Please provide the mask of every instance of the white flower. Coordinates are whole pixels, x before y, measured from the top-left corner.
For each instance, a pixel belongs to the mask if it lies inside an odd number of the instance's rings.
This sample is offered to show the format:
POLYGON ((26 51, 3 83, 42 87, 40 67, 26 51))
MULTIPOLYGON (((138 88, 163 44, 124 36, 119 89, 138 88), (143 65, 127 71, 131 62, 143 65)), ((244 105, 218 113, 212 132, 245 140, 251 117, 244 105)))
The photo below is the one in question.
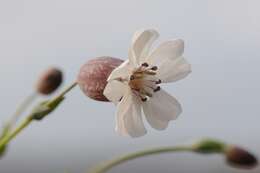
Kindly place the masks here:
POLYGON ((138 137, 144 135, 146 132, 142 118, 142 112, 143 112, 149 124, 155 129, 162 130, 166 128, 170 120, 175 120, 182 111, 181 105, 176 99, 160 88, 159 84, 162 83, 174 82, 187 76, 191 71, 191 67, 182 56, 184 49, 184 42, 180 39, 163 42, 154 51, 150 52, 152 44, 159 36, 158 32, 150 29, 151 30, 143 30, 135 33, 129 50, 129 59, 113 70, 108 79, 108 83, 104 91, 104 95, 111 101, 115 103, 117 107, 116 118, 116 131, 122 135, 129 135, 132 137, 138 137))

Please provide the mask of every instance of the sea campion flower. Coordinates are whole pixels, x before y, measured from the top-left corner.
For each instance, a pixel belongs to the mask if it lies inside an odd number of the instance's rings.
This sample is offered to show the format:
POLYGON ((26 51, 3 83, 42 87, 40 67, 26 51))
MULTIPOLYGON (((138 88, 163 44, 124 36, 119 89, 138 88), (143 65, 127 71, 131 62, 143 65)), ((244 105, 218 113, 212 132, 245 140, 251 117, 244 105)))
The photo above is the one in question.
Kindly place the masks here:
POLYGON ((129 51, 128 59, 119 66, 113 70, 108 78, 108 83, 104 91, 104 95, 111 101, 117 105, 116 118, 116 131, 122 135, 129 135, 132 137, 138 137, 147 133, 142 119, 142 110, 149 124, 155 129, 162 130, 166 128, 170 120, 175 120, 182 111, 181 105, 174 97, 170 95, 158 85, 162 83, 168 83, 177 81, 187 76, 191 71, 191 66, 186 61, 182 55, 184 50, 184 42, 180 39, 168 41, 161 43, 155 50, 150 53, 151 47, 153 43, 158 37, 159 35, 157 31, 151 29, 147 30, 137 31, 134 35, 129 51))

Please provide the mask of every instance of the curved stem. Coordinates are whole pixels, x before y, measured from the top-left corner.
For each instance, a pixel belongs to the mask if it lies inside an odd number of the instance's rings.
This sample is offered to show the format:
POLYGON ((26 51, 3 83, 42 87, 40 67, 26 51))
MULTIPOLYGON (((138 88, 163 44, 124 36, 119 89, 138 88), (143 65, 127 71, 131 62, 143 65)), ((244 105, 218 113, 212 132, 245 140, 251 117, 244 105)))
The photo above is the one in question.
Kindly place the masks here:
MULTIPOLYGON (((0 149, 6 145, 14 138, 25 128, 31 123, 33 119, 32 114, 30 114, 15 130, 9 133, 0 140, 0 149)), ((48 103, 48 105, 50 105, 58 99, 65 96, 65 94, 66 94, 78 84, 75 81, 73 84, 68 87, 57 96, 53 99, 51 99, 48 103)))
POLYGON ((178 152, 189 151, 193 151, 193 148, 188 146, 178 146, 174 147, 167 147, 151 149, 137 152, 126 155, 110 161, 104 164, 99 167, 98 167, 92 171, 89 172, 92 173, 104 173, 111 169, 112 168, 124 162, 126 162, 134 159, 143 157, 158 154, 172 152, 178 152))
POLYGON ((14 138, 26 127, 31 123, 33 119, 32 120, 31 116, 27 116, 29 117, 25 119, 13 132, 9 133, 1 139, 0 144, 0 148, 4 147, 7 144, 14 138))
POLYGON ((63 97, 71 90, 77 85, 77 82, 72 83, 69 87, 65 88, 65 90, 63 90, 60 94, 50 101, 51 102, 56 99, 63 97))
POLYGON ((38 94, 35 92, 34 92, 27 97, 26 98, 18 107, 11 118, 7 123, 5 126, 6 129, 7 127, 7 130, 10 130, 17 122, 22 113, 24 113, 24 112, 29 105, 37 98, 38 94))

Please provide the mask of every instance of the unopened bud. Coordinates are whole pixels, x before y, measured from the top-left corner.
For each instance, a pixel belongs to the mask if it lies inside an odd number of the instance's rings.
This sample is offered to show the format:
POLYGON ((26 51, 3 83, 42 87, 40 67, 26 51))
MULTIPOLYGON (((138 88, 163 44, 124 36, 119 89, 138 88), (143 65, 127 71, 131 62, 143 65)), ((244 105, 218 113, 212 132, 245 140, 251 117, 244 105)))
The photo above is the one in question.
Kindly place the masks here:
POLYGON ((52 93, 61 85, 63 77, 62 72, 62 71, 56 68, 50 68, 44 72, 40 77, 36 86, 36 89, 38 93, 45 95, 51 94, 52 93))
POLYGON ((82 66, 78 75, 77 82, 84 94, 89 97, 95 100, 102 101, 109 101, 103 94, 104 89, 107 83, 107 79, 112 71, 117 67, 124 61, 122 60, 117 58, 107 57, 99 57, 88 61, 87 63, 82 66))
POLYGON ((231 146, 226 149, 226 159, 229 164, 233 166, 241 168, 245 168, 249 169, 254 168, 257 164, 258 163, 257 159, 254 155, 247 151, 241 148, 235 146, 231 146))
POLYGON ((193 151, 200 153, 210 153, 208 154, 215 153, 223 153, 225 150, 226 145, 223 143, 217 140, 209 139, 205 139, 203 140, 202 140, 198 142, 193 145, 193 151))

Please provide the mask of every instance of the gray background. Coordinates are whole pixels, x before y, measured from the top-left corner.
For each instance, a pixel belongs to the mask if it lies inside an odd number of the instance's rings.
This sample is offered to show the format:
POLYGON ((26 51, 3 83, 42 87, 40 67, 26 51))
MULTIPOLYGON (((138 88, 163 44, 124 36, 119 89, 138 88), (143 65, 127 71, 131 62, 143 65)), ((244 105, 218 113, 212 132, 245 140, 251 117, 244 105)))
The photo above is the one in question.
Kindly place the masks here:
MULTIPOLYGON (((0 121, 4 122, 19 102, 33 90, 33 86, 39 73, 51 64, 61 67, 66 73, 66 86, 74 81, 81 65, 91 58, 104 55, 108 55, 125 59, 132 34, 138 28, 157 28, 161 34, 160 41, 172 38, 183 38, 185 42, 185 56, 192 65, 193 71, 186 79, 164 87, 172 94, 175 95, 182 104, 184 111, 178 120, 172 123, 166 131, 159 132, 149 128, 149 133, 144 137, 136 139, 121 137, 114 132, 114 116, 115 108, 112 104, 96 102, 85 97, 78 88, 68 94, 67 99, 57 111, 39 123, 34 123, 22 133, 10 144, 7 156, 0 161, 0 173, 58 173, 68 169, 72 173, 82 173, 95 164, 121 154, 149 147, 169 145, 175 145, 202 137, 214 137, 246 147, 260 156, 259 124, 260 118, 259 100, 260 46, 259 0, 218 0, 214 1, 198 0, 160 0, 129 0, 125 1, 113 0, 102 1, 78 0, 0 0, 0 75, 1 83, 0 87, 1 109, 0 121)), ((205 173, 212 172, 230 172, 239 173, 244 171, 231 168, 225 165, 222 158, 218 156, 205 157, 189 154, 168 154, 134 161, 115 168, 112 172, 162 172, 169 173, 176 172, 180 173, 195 172, 205 173)), ((260 172, 259 168, 250 172, 260 172)))

